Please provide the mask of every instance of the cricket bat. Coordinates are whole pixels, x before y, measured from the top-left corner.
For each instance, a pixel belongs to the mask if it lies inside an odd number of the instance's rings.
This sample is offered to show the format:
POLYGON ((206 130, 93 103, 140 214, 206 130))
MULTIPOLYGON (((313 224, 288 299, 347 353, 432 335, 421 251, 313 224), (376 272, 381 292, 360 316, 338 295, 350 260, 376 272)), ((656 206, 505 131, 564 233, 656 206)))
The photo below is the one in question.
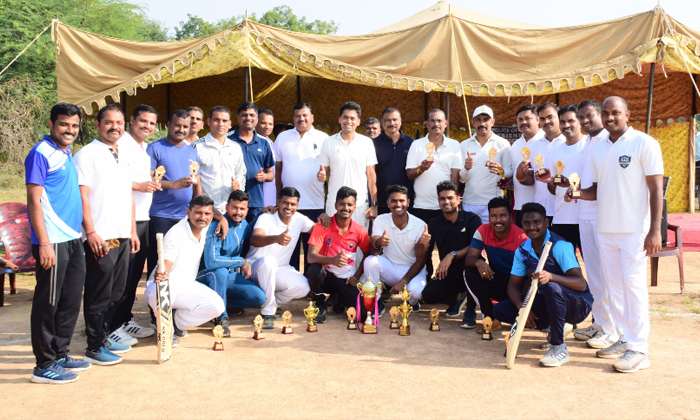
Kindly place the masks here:
MULTIPOLYGON (((172 311, 170 295, 169 280, 166 280, 156 283, 157 289, 157 302, 158 308, 156 316, 157 318, 157 359, 158 363, 162 363, 170 359, 172 348, 172 340, 173 328, 172 311)), ((162 273, 165 271, 164 263, 163 234, 157 232, 156 237, 158 260, 157 272, 162 273)))
MULTIPOLYGON (((538 290, 538 280, 532 280, 530 287, 524 299, 515 322, 512 326, 507 342, 506 355, 506 365, 508 369, 512 369, 513 367, 522 334, 538 290)), ((547 242, 544 247, 535 272, 541 272, 548 257, 552 244, 551 242, 547 242)))

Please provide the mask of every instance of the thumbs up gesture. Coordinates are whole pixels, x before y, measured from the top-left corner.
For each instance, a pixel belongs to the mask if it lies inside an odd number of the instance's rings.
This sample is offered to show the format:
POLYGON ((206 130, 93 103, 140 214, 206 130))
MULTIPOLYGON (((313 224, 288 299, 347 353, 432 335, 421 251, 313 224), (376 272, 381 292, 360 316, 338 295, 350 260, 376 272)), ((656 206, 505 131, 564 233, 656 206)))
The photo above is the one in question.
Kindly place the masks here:
POLYGON ((264 182, 265 182, 265 178, 266 176, 262 167, 259 171, 255 176, 256 180, 261 183, 264 182))
POLYGON ((379 239, 378 241, 378 245, 381 247, 386 247, 390 245, 391 241, 387 233, 387 230, 385 229, 382 235, 379 239))
POLYGON ((327 180, 327 176, 324 168, 323 165, 320 165, 320 169, 317 175, 317 178, 319 182, 324 182, 327 180))
POLYGON ((338 267, 344 267, 347 263, 348 259, 347 257, 342 250, 334 257, 333 261, 333 265, 337 266, 338 267))
POLYGON ((278 235, 277 236, 277 243, 283 246, 286 246, 291 242, 292 238, 290 234, 289 236, 289 228, 288 225, 286 231, 278 235))
POLYGON ((465 160, 464 168, 465 170, 469 170, 473 168, 474 166, 474 160, 468 152, 467 157, 465 160))
POLYGON ((429 233, 427 224, 424 227, 424 231, 419 239, 418 243, 422 245, 427 247, 430 244, 431 236, 429 233))
POLYGON ((233 190, 240 190, 240 183, 234 178, 236 177, 231 177, 231 186, 233 190))

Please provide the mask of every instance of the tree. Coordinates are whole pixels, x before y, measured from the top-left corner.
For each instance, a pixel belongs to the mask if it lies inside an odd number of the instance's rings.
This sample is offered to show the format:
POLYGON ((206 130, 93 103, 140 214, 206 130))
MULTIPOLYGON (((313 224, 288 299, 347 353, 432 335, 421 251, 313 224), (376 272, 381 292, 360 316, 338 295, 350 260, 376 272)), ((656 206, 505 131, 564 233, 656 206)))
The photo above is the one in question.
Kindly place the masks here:
POLYGON ((188 18, 186 22, 180 22, 180 27, 175 27, 175 39, 178 40, 196 38, 212 34, 218 32, 220 29, 215 25, 206 21, 198 16, 189 14, 187 14, 188 18))
MULTIPOLYGON (((271 10, 266 12, 258 19, 254 12, 249 19, 256 22, 271 26, 298 32, 321 34, 327 35, 336 33, 338 29, 338 25, 333 20, 329 21, 314 20, 313 22, 307 22, 305 16, 297 17, 289 6, 285 5, 275 7, 271 10)), ((242 21, 246 16, 240 15, 235 18, 238 22, 242 21)), ((220 23, 225 21, 223 19, 220 23)))

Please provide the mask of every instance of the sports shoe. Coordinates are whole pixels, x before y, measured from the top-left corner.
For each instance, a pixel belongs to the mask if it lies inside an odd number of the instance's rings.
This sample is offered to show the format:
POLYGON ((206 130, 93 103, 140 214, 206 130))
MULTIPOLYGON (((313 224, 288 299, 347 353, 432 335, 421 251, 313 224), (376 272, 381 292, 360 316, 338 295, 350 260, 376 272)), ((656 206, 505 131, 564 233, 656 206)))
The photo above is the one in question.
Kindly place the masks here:
POLYGON ((219 325, 223 328, 223 337, 229 337, 231 336, 231 332, 229 326, 228 318, 224 318, 221 320, 214 320, 214 328, 219 325))
POLYGON ((603 349, 609 347, 614 344, 617 340, 614 339, 610 334, 606 334, 602 331, 598 331, 593 337, 586 341, 587 345, 591 348, 598 349, 603 349))
POLYGON ((178 340, 177 336, 173 336, 172 344, 172 348, 179 347, 180 343, 179 338, 178 340))
POLYGON ((626 373, 630 373, 635 372, 641 369, 645 369, 650 367, 650 362, 646 354, 637 351, 627 350, 620 360, 617 361, 613 366, 614 369, 620 372, 626 373))
POLYGON ((118 354, 125 353, 131 350, 131 346, 116 342, 111 339, 108 339, 106 344, 105 342, 105 347, 111 352, 115 354, 118 354))
POLYGON ((416 313, 420 311, 420 303, 418 302, 412 306, 413 312, 417 312, 416 313))
POLYGON ((461 311, 467 300, 467 296, 466 291, 458 294, 456 299, 454 303, 448 307, 444 314, 448 318, 454 318, 459 317, 461 311))
POLYGON ((627 350, 627 343, 623 341, 619 340, 615 342, 615 343, 608 347, 597 351, 596 354, 598 357, 607 359, 614 358, 620 358, 624 355, 627 350))
POLYGON ((59 359, 56 363, 61 366, 65 370, 74 372, 79 371, 83 371, 88 369, 92 366, 90 363, 84 360, 78 360, 73 358, 66 354, 66 357, 59 359))
POLYGON ((182 338, 186 337, 189 335, 187 330, 183 329, 182 330, 177 327, 173 321, 174 331, 174 336, 182 338))
POLYGON ((275 312, 275 315, 278 316, 279 316, 283 315, 284 311, 282 308, 278 307, 275 312))
POLYGON ((263 315, 263 329, 273 329, 276 318, 274 315, 263 315))
POLYGON ((52 365, 44 369, 37 367, 34 368, 30 381, 35 383, 56 384, 62 384, 74 382, 78 380, 79 376, 73 373, 67 371, 55 361, 52 365))
POLYGON ((245 313, 245 309, 241 308, 231 308, 226 310, 229 317, 238 316, 243 316, 245 313))
POLYGON ((95 352, 86 349, 83 360, 95 365, 106 366, 114 365, 122 362, 122 358, 118 356, 103 346, 102 346, 95 352))
POLYGON ((121 327, 113 331, 109 336, 109 338, 112 342, 121 344, 127 346, 132 346, 138 344, 138 340, 130 335, 121 327))
POLYGON ((328 310, 327 305, 324 304, 318 307, 319 310, 318 313, 314 321, 319 324, 324 324, 327 320, 327 314, 328 310))
POLYGON ((384 315, 386 311, 384 302, 380 300, 378 304, 378 312, 379 310, 378 318, 381 318, 383 314, 384 315))
POLYGON ((565 322, 563 332, 563 339, 564 339, 573 332, 574 329, 576 329, 576 325, 573 325, 565 322))
POLYGON ((464 316, 461 324, 461 328, 468 329, 472 329, 476 328, 477 324, 476 319, 476 314, 475 310, 467 308, 464 313, 464 316))
POLYGON ((539 365, 545 367, 557 367, 562 365, 570 361, 568 350, 565 344, 560 345, 552 346, 544 356, 539 361, 539 365))
POLYGON ((155 334, 155 329, 141 326, 135 322, 133 318, 121 327, 126 333, 132 337, 137 338, 146 338, 151 336, 155 334))
POLYGON ((574 332, 574 336, 576 340, 583 341, 587 341, 595 336, 598 333, 603 331, 592 325, 587 328, 583 329, 579 329, 574 332))

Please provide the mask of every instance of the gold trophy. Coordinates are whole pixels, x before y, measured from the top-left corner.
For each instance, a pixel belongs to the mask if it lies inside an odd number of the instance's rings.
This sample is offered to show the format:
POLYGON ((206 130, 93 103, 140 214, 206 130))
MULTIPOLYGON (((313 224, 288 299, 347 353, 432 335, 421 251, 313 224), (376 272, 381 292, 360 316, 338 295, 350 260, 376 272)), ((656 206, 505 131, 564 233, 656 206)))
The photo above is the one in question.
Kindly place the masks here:
POLYGON ((525 161, 529 162, 529 159, 531 155, 531 152, 529 148, 527 147, 523 147, 522 151, 521 149, 521 154, 524 160, 525 161))
POLYGON ((189 167, 192 180, 192 183, 196 184, 197 182, 196 177, 198 173, 199 169, 199 164, 196 162, 192 162, 189 167))
POLYGON ((215 351, 223 351, 224 349, 223 344, 221 340, 223 336, 224 332, 223 328, 220 324, 213 328, 213 333, 216 340, 214 344, 213 349, 215 351))
MULTIPOLYGON (((106 253, 108 253, 110 249, 115 249, 119 248, 121 242, 117 239, 111 239, 107 241, 106 240, 104 248, 106 253)), ((97 255, 93 255, 96 261, 98 259, 97 255)))
MULTIPOLYGON (((378 293, 381 293, 382 283, 374 284, 369 276, 364 284, 357 283, 357 287, 363 299, 364 306, 367 311, 367 316, 365 322, 360 325, 361 332, 365 334, 377 334, 378 332, 377 327, 373 321, 372 312, 375 308, 378 293)), ((374 315, 378 317, 378 314, 374 315)))
POLYGON ((497 155, 498 152, 496 148, 491 148, 488 153, 489 153, 489 162, 493 162, 493 161, 497 155))
POLYGON ((292 316, 290 311, 285 311, 282 316, 283 323, 282 334, 292 334, 293 332, 291 325, 290 326, 291 322, 292 316))
POLYGON ((580 183, 581 182, 580 177, 577 173, 574 172, 569 175, 569 182, 572 192, 572 197, 573 199, 577 199, 581 198, 580 183))
POLYGON ((355 321, 356 315, 356 309, 352 307, 349 307, 346 313, 348 318, 348 324, 347 329, 350 330, 357 330, 357 325, 355 321))
POLYGON ((483 327, 482 340, 493 340, 492 332, 493 328, 493 323, 491 318, 487 316, 483 320, 483 327))
POLYGON ((436 308, 433 308, 430 313, 431 324, 430 325, 429 330, 434 332, 435 331, 440 331, 440 328, 438 324, 439 312, 436 308))
POLYGON ((257 315, 254 320, 253 322, 256 330, 253 337, 256 340, 261 340, 265 338, 264 333, 263 335, 262 329, 263 319, 261 315, 257 315))
POLYGON ((313 302, 309 302, 309 307, 303 310, 304 315, 308 319, 307 332, 318 332, 317 325, 313 323, 318 313, 320 309, 315 307, 313 302))
POLYGON ((408 302, 412 294, 413 293, 407 292, 407 287, 404 285, 404 289, 401 295, 403 301, 401 305, 399 305, 399 311, 402 317, 402 323, 399 329, 399 336, 410 336, 410 326, 408 323, 408 315, 412 312, 413 308, 408 302))
POLYGON ((432 164, 434 160, 434 158, 432 156, 435 151, 435 145, 431 142, 429 140, 425 147, 428 154, 428 156, 426 159, 426 161, 432 164))
POLYGON ((395 306, 391 308, 390 312, 391 320, 390 329, 399 329, 399 325, 397 321, 399 314, 399 309, 395 306))
POLYGON ((153 177, 156 182, 160 183, 164 176, 166 172, 164 166, 158 166, 155 170, 154 172, 154 176, 153 177))
POLYGON ((536 164, 538 167, 535 174, 540 176, 545 175, 547 171, 544 167, 545 159, 543 155, 539 154, 535 155, 534 160, 536 164))
POLYGON ((563 162, 559 160, 555 163, 555 167, 556 175, 553 179, 553 182, 556 184, 563 183, 562 174, 565 166, 563 162))

